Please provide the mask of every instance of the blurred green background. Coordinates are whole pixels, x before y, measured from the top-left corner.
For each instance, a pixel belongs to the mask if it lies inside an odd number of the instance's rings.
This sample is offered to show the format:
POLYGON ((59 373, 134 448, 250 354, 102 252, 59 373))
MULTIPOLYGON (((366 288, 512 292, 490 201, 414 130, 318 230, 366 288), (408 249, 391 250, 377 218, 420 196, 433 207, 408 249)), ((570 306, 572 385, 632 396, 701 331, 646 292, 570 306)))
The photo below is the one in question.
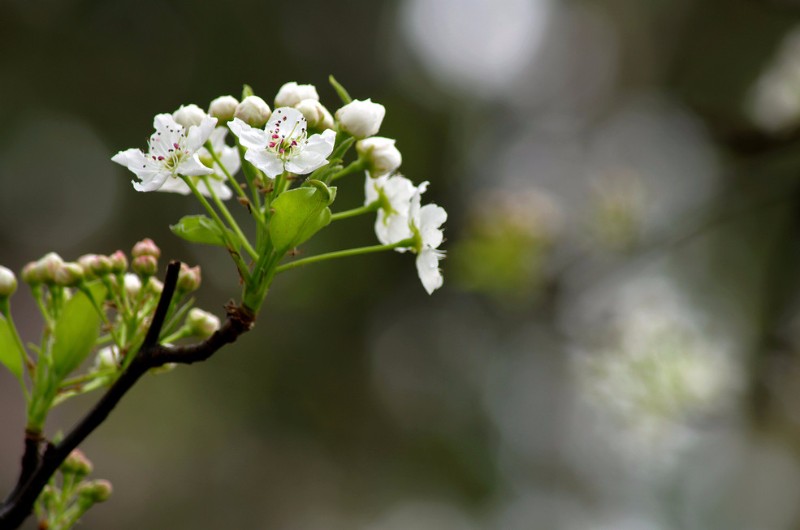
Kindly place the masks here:
MULTIPOLYGON (((109 161, 119 149, 144 146, 154 114, 240 92, 245 82, 270 103, 283 82, 314 83, 332 111, 338 101, 325 80, 332 73, 358 98, 370 97, 388 107, 381 134, 397 139, 408 178, 432 181, 426 199, 448 209, 444 288, 429 297, 418 283, 412 257, 395 253, 328 262, 280 276, 253 331, 207 362, 143 380, 84 446, 98 477, 111 479, 116 493, 86 516, 82 527, 123 529, 440 530, 648 530, 675 529, 776 530, 800 528, 800 209, 800 3, 789 0, 449 0, 242 2, 0 0, 0 262, 14 270, 52 250, 71 260, 87 252, 109 253, 151 236, 170 257, 204 267, 200 306, 223 315, 222 305, 239 291, 225 252, 184 244, 170 233, 167 225, 199 209, 189 197, 132 191, 129 173, 109 161)), ((11 376, 0 375, 0 485, 7 491, 16 477, 24 423, 23 401, 11 376)), ((337 222, 304 248, 306 254, 373 243, 372 219, 337 222)), ((68 428, 97 397, 91 394, 53 411, 48 434, 68 428)), ((32 341, 40 325, 32 303, 22 291, 14 299, 16 321, 32 341)), ((356 206, 364 199, 360 175, 342 182, 335 210, 356 206)))

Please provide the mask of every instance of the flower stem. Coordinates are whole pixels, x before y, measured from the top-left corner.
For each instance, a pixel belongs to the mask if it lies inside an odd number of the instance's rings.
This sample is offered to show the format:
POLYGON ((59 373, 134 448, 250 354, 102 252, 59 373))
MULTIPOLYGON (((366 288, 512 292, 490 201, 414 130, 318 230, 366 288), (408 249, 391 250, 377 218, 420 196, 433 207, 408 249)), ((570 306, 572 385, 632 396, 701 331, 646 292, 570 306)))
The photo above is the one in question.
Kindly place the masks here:
POLYGON ((222 236, 231 255, 243 279, 247 282, 249 278, 248 269, 246 265, 239 254, 235 244, 231 241, 225 226, 217 213, 189 177, 180 175, 180 177, 190 188, 193 193, 208 212, 217 224, 221 231, 222 236))
POLYGON ((349 174, 357 172, 366 169, 367 164, 365 159, 359 158, 351 163, 346 167, 338 172, 330 176, 327 182, 332 182, 336 180, 349 174))
MULTIPOLYGON (((12 317, 8 301, 6 300, 4 304, 0 304, 0 314, 2 314, 6 321, 9 329, 20 353, 22 363, 26 372, 33 378, 31 371, 33 364, 32 360, 28 357, 27 352, 18 333, 17 329, 12 317)), ((30 400, 30 395, 25 384, 24 375, 21 374, 18 379, 27 402, 30 400)))
POLYGON ((240 239, 244 248, 254 261, 259 256, 250 244, 248 240, 223 202, 219 198, 208 181, 208 175, 200 177, 202 180, 210 194, 214 202, 222 213, 228 223, 240 239))
POLYGON ((393 244, 385 245, 377 245, 350 249, 322 254, 298 260, 279 266, 274 270, 278 273, 298 267, 322 261, 385 251, 405 247, 411 247, 414 243, 414 238, 409 238, 393 244))
MULTIPOLYGON (((246 194, 237 181, 233 177, 227 169, 213 148, 210 141, 205 143, 205 147, 208 151, 215 162, 221 169, 239 197, 249 203, 250 201, 246 194)), ((264 224, 264 220, 258 208, 248 208, 258 223, 264 224)))
POLYGON ((335 221, 353 217, 377 211, 380 207, 380 201, 374 201, 367 205, 361 207, 343 211, 335 213, 331 215, 331 222, 335 221))

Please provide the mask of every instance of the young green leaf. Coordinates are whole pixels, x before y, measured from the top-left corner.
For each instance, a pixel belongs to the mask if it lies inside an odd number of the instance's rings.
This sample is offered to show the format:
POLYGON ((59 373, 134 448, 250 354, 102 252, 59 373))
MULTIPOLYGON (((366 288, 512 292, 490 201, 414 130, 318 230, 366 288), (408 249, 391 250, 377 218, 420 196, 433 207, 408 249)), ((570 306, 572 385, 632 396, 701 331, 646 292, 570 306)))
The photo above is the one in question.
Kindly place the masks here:
MULTIPOLYGON (((65 304, 60 315, 55 324, 53 335, 54 339, 52 350, 53 370, 57 378, 61 379, 77 368, 86 358, 94 347, 100 332, 101 318, 91 301, 83 292, 77 291, 65 304)), ((106 288, 99 282, 93 282, 87 285, 95 299, 100 305, 106 299, 106 288)))
MULTIPOLYGON (((225 247, 226 245, 222 230, 213 220, 204 215, 192 215, 181 218, 178 223, 170 226, 170 230, 176 235, 189 242, 207 244, 221 246, 225 247)), ((239 239, 237 235, 229 229, 225 229, 229 240, 235 243, 238 249, 239 243, 239 239)))
POLYGON ((310 180, 305 186, 282 193, 271 205, 274 211, 269 227, 269 232, 274 247, 280 254, 299 245, 307 240, 322 228, 330 223, 331 213, 328 207, 335 198, 336 188, 330 188, 320 181, 310 180))
POLYGON ((0 314, 0 362, 10 370, 18 379, 22 380, 23 375, 23 358, 24 354, 20 349, 17 342, 14 337, 10 322, 9 322, 0 314))

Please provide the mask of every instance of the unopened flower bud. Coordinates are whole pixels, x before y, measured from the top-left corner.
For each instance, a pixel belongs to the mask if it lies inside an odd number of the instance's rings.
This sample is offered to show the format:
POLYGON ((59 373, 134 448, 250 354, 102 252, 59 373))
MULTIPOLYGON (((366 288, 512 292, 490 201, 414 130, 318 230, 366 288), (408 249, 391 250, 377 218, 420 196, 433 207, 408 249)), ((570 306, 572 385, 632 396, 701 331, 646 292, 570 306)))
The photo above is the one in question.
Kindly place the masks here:
POLYGON ((366 160, 368 172, 372 178, 378 178, 393 172, 400 167, 402 160, 401 154, 395 146, 395 140, 382 137, 372 137, 356 142, 356 148, 359 158, 366 160))
POLYGON ((90 504, 106 501, 111 496, 113 489, 111 483, 106 480, 101 479, 83 483, 78 487, 77 492, 79 498, 79 502, 86 502, 90 504))
POLYGON ((238 104, 233 115, 253 127, 263 127, 267 122, 271 114, 270 106, 261 98, 257 96, 247 96, 242 102, 238 104))
POLYGON ((120 250, 116 250, 112 255, 108 256, 111 264, 111 272, 115 274, 122 274, 127 270, 128 266, 128 261, 126 255, 120 250))
POLYGON ((142 287, 142 283, 140 279, 137 275, 130 273, 126 273, 124 276, 124 287, 127 294, 130 298, 136 297, 139 293, 142 287))
POLYGON ((210 103, 208 112, 210 116, 218 118, 219 124, 232 120, 239 102, 235 97, 228 95, 224 96, 221 96, 215 99, 210 103))
POLYGON ((85 276, 84 270, 78 263, 68 262, 69 263, 64 263, 55 271, 54 278, 54 283, 59 286, 64 287, 72 287, 76 286, 82 282, 85 276))
POLYGON ((295 108, 302 113, 308 123, 309 127, 322 130, 325 129, 332 129, 334 126, 334 121, 332 116, 328 110, 317 100, 313 99, 304 99, 294 106, 295 108))
POLYGON ((220 328, 220 321, 218 317, 199 308, 192 308, 189 312, 186 319, 186 324, 191 330, 194 336, 205 339, 209 337, 220 328))
POLYGON ((64 461, 60 468, 63 473, 72 473, 84 477, 91 473, 93 469, 93 466, 90 460, 86 457, 84 453, 78 449, 74 449, 64 461))
POLYGON ((151 255, 141 255, 134 258, 131 265, 132 270, 139 275, 144 277, 148 277, 156 274, 158 267, 158 263, 157 258, 151 255))
POLYGON ((47 283, 51 283, 55 282, 55 277, 56 271, 60 269, 64 263, 63 259, 58 254, 51 252, 42 257, 37 263, 41 277, 43 282, 47 283))
POLYGON ((319 96, 315 87, 311 84, 299 85, 295 82, 290 82, 284 84, 279 90, 275 98, 275 107, 294 107, 303 100, 309 99, 319 101, 319 96))
POLYGON ((146 291, 151 294, 158 296, 162 293, 164 287, 163 282, 152 276, 148 280, 146 287, 146 291))
POLYGON ((39 266, 38 262, 30 262, 24 266, 21 273, 21 279, 30 286, 35 286, 41 284, 44 280, 41 267, 39 266))
POLYGON ((96 370, 100 370, 115 369, 119 367, 118 358, 119 358, 116 346, 107 346, 99 350, 96 356, 94 366, 96 370))
POLYGON ((160 257, 161 252, 158 246, 149 238, 145 238, 135 244, 131 252, 132 257, 135 258, 146 255, 155 257, 156 259, 160 257))
POLYGON ((0 266, 0 298, 9 298, 16 290, 18 285, 17 280, 13 272, 9 269, 3 266, 0 266))
POLYGON ((190 267, 182 262, 177 283, 177 290, 184 292, 191 292, 196 290, 200 287, 201 281, 201 271, 200 266, 190 267))
POLYGON ((365 138, 375 135, 379 130, 385 114, 385 107, 380 104, 374 103, 368 98, 367 100, 355 100, 337 110, 336 115, 337 120, 340 122, 342 130, 356 138, 365 138))
POLYGON ((185 106, 181 104, 180 108, 173 113, 173 119, 179 124, 188 130, 189 127, 194 126, 199 126, 207 115, 201 108, 194 104, 190 104, 185 106))

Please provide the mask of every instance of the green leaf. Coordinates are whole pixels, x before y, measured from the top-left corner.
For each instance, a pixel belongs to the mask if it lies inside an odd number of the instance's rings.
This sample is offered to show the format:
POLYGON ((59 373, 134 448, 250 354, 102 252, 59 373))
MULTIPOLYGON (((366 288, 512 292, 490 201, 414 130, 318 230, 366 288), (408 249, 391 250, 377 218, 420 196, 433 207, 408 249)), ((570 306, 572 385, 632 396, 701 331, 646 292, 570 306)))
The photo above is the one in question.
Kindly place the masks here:
POLYGON ((328 207, 335 199, 336 188, 327 186, 322 182, 314 180, 308 180, 304 186, 282 193, 271 205, 273 212, 269 227, 270 236, 274 247, 280 254, 301 244, 310 238, 321 229, 330 223, 331 213, 328 207))
MULTIPOLYGON (((170 230, 176 235, 189 242, 207 244, 227 247, 222 229, 211 219, 204 215, 193 215, 181 218, 177 224, 170 226, 170 230)), ((225 232, 230 240, 239 248, 239 239, 234 232, 226 228, 225 232)))
MULTIPOLYGON (((53 371, 58 379, 62 379, 78 367, 92 351, 100 333, 101 317, 88 297, 82 291, 76 291, 63 307, 61 314, 56 321, 53 334, 54 340, 52 349, 53 371)), ((106 295, 106 288, 97 280, 87 285, 97 303, 102 305, 106 295)))
POLYGON ((13 330, 11 328, 12 324, 6 320, 4 316, 0 315, 0 362, 10 370, 18 379, 22 380, 23 376, 23 358, 24 354, 20 349, 15 339, 13 330))

